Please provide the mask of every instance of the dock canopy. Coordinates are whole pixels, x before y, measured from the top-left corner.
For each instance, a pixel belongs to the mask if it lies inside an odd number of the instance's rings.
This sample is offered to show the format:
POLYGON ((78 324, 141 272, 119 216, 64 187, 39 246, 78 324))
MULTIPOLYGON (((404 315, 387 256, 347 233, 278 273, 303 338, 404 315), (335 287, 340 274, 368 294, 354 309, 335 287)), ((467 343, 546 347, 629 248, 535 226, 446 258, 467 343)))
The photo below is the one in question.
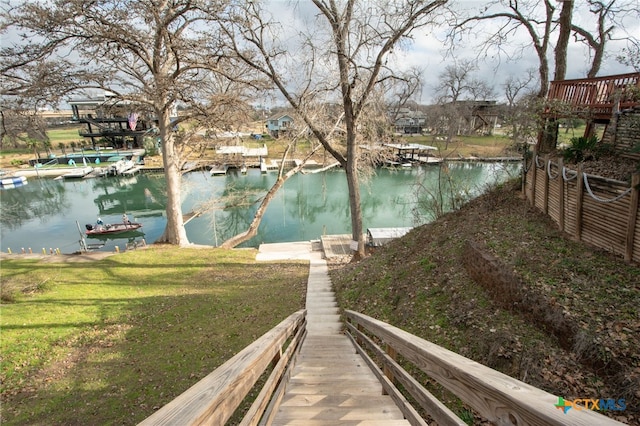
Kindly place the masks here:
POLYGON ((225 155, 240 155, 243 157, 264 157, 268 156, 268 150, 266 144, 263 144, 263 146, 258 148, 248 148, 244 146, 240 145, 232 146, 221 146, 216 149, 216 154, 225 155))
POLYGON ((415 144, 411 143, 412 144, 384 144, 384 146, 391 148, 396 149, 400 152, 411 151, 427 151, 438 150, 438 148, 433 146, 419 144, 415 144))
POLYGON ((391 228, 367 228, 367 245, 374 247, 378 247, 383 245, 394 239, 402 237, 412 229, 411 227, 395 227, 391 228))

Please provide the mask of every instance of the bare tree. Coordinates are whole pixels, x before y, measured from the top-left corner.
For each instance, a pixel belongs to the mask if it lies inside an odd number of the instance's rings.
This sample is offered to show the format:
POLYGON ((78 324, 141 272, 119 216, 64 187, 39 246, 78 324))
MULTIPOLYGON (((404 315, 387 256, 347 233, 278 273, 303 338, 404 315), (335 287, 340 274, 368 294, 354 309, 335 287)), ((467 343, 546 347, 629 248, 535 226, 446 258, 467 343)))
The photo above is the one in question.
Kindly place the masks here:
POLYGON ((640 72, 640 42, 633 40, 629 40, 627 47, 622 49, 622 54, 616 58, 618 62, 633 68, 636 72, 640 72))
POLYGON ((270 202, 274 197, 278 191, 288 179, 298 173, 304 166, 306 162, 322 145, 319 145, 308 153, 307 157, 297 165, 285 173, 284 168, 285 161, 292 145, 290 143, 285 150, 283 155, 281 164, 278 171, 278 176, 275 183, 271 187, 265 196, 262 198, 252 221, 249 225, 247 230, 228 239, 220 245, 223 248, 233 248, 242 243, 249 240, 256 235, 262 219, 270 202))
MULTIPOLYGON (((428 24, 434 14, 448 0, 437 0, 429 2, 412 0, 358 1, 312 0, 317 12, 316 19, 309 31, 298 31, 298 45, 293 45, 294 37, 290 34, 283 38, 278 26, 269 18, 269 13, 257 2, 240 3, 229 16, 228 35, 238 57, 270 79, 325 149, 339 162, 345 171, 348 184, 354 261, 362 258, 365 254, 359 185, 360 159, 360 120, 370 106, 371 95, 376 87, 395 77, 388 63, 393 50, 401 47, 401 43, 409 40, 411 32, 428 24), (340 108, 345 135, 340 139, 328 137, 329 133, 326 118, 333 122, 337 115, 320 117, 315 114, 317 110, 309 105, 334 101, 340 108)), ((308 5, 301 2, 297 7, 302 8, 308 5)))
POLYGON ((614 0, 605 1, 593 0, 587 0, 589 7, 589 11, 593 16, 595 24, 590 29, 583 25, 579 25, 573 22, 570 24, 576 41, 586 44, 589 48, 591 64, 586 76, 592 78, 597 76, 603 61, 607 54, 607 45, 609 41, 616 39, 625 39, 633 43, 638 41, 638 36, 626 33, 625 20, 630 19, 632 26, 640 17, 640 10, 636 1, 614 0), (616 37, 616 31, 621 33, 616 37))
POLYGON ((532 129, 535 129, 538 125, 532 105, 534 100, 533 85, 535 82, 535 70, 529 69, 527 73, 518 77, 512 77, 508 78, 504 85, 504 91, 507 102, 507 112, 505 118, 505 124, 510 127, 510 136, 516 146, 522 147, 532 141, 528 138, 532 135, 532 129))
POLYGON ((536 1, 513 1, 497 0, 483 5, 479 12, 471 12, 466 16, 459 16, 457 24, 453 27, 449 37, 452 48, 455 47, 455 41, 461 32, 469 31, 473 32, 477 23, 484 21, 495 21, 494 28, 483 36, 478 35, 479 51, 488 56, 494 53, 498 55, 509 55, 508 59, 516 59, 521 57, 532 45, 539 61, 538 74, 539 85, 538 96, 545 97, 548 90, 549 80, 549 69, 548 53, 550 47, 556 9, 552 0, 536 1), (508 53, 504 48, 513 36, 522 31, 527 34, 530 43, 521 46, 513 53, 508 53))
POLYGON ((472 131, 463 122, 473 113, 473 105, 466 101, 485 100, 493 95, 493 91, 487 83, 475 77, 473 72, 477 71, 477 67, 473 61, 468 59, 463 59, 451 65, 446 66, 445 70, 439 76, 438 84, 435 88, 437 96, 437 102, 442 106, 443 120, 446 124, 446 135, 445 150, 452 141, 454 135, 472 131))
POLYGON ((418 109, 418 104, 411 100, 421 91, 422 81, 421 75, 423 70, 412 68, 405 73, 405 78, 399 84, 395 85, 395 90, 391 87, 391 93, 387 94, 388 101, 384 103, 389 105, 388 117, 391 122, 395 123, 399 117, 400 109, 411 104, 414 109, 418 109))
POLYGON ((218 113, 223 109, 225 113, 237 109, 247 84, 256 86, 260 83, 249 79, 252 74, 227 58, 216 32, 220 30, 218 16, 226 5, 225 1, 183 0, 125 0, 119 3, 56 0, 49 2, 5 3, 2 28, 13 27, 23 32, 20 44, 2 48, 2 58, 6 60, 2 75, 14 84, 13 94, 22 95, 41 78, 28 69, 51 58, 65 58, 66 71, 53 74, 54 80, 76 75, 69 86, 102 88, 115 93, 120 100, 146 106, 147 112, 157 120, 167 187, 167 225, 160 241, 183 246, 188 244, 181 208, 181 172, 187 155, 193 152, 190 145, 194 132, 175 133, 174 128, 182 123, 207 122, 211 124, 228 115, 218 113), (172 118, 177 106, 181 106, 181 114, 172 118))
MULTIPOLYGON (((451 32, 450 37, 452 47, 460 32, 473 31, 476 24, 482 21, 491 21, 496 23, 495 30, 491 30, 480 38, 480 51, 489 56, 506 54, 504 47, 520 32, 526 33, 530 41, 521 46, 519 52, 508 59, 519 59, 531 45, 536 51, 538 62, 539 98, 544 98, 548 92, 550 77, 549 53, 553 46, 554 36, 556 43, 554 53, 555 67, 553 79, 558 80, 565 79, 567 60, 567 47, 572 33, 577 41, 583 41, 590 50, 591 67, 588 76, 593 77, 597 74, 606 51, 606 42, 612 38, 616 22, 621 33, 625 34, 624 19, 634 15, 636 23, 639 11, 635 0, 611 0, 604 2, 597 0, 588 0, 589 10, 595 18, 595 25, 577 25, 573 18, 574 0, 561 1, 560 12, 556 8, 558 3, 551 0, 535 1, 514 1, 498 0, 483 5, 480 11, 461 16, 451 32)), ((556 144, 557 123, 551 120, 540 135, 538 150, 552 150, 556 144)), ((629 34, 621 37, 630 38, 629 34)))

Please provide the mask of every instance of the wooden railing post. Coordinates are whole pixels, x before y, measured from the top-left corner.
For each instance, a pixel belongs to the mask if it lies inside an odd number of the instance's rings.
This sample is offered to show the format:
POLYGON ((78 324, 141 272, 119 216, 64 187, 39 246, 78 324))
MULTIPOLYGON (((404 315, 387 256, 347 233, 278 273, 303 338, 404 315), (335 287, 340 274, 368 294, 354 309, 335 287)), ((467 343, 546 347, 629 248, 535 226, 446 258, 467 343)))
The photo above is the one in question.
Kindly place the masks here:
POLYGON ((576 195, 576 214, 575 233, 575 237, 579 242, 581 239, 583 209, 584 184, 583 169, 581 163, 578 167, 576 187, 577 192, 576 195))
POLYGON ((559 156, 558 161, 559 174, 558 178, 560 187, 559 188, 559 219, 558 217, 559 227, 560 231, 564 231, 565 225, 565 189, 564 172, 563 174, 564 167, 563 158, 559 156))
POLYGON ((536 188, 537 174, 537 168, 536 164, 537 158, 537 149, 534 148, 533 152, 532 161, 530 168, 532 172, 531 175, 531 182, 530 197, 529 201, 532 206, 535 207, 536 188))
POLYGON ((544 169, 543 184, 543 211, 545 215, 548 214, 548 209, 549 187, 549 170, 548 170, 550 166, 549 161, 549 154, 544 155, 544 166, 543 171, 544 169))
MULTIPOLYGON (((365 332, 365 328, 359 323, 357 323, 357 330, 363 333, 365 332)), ((357 338, 356 336, 356 341, 360 347, 361 346, 363 345, 363 344, 362 340, 359 336, 357 338)))
MULTIPOLYGON (((384 364, 383 368, 383 372, 385 375, 389 380, 389 381, 395 385, 395 378, 393 372, 387 365, 388 364, 384 364)), ((391 345, 387 344, 386 343, 385 351, 393 361, 397 361, 397 352, 391 345)), ((387 393, 383 388, 383 394, 387 394, 387 393)))
POLYGON ((640 173, 636 173, 632 176, 631 189, 631 194, 629 207, 629 211, 626 241, 625 260, 628 261, 633 261, 633 251, 638 208, 639 204, 639 199, 640 173))

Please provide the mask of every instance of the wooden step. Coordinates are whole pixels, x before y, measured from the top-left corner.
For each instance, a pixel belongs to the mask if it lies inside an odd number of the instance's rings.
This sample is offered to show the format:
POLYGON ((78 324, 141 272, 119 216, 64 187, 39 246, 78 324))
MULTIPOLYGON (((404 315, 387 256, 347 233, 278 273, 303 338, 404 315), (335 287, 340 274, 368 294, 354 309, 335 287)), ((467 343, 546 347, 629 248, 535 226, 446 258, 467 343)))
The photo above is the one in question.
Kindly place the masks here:
POLYGON ((309 419, 330 421, 361 420, 380 420, 384 419, 393 420, 403 420, 403 416, 397 407, 393 406, 382 406, 379 404, 364 404, 357 407, 345 407, 322 405, 317 405, 305 407, 285 407, 281 406, 276 417, 277 421, 273 424, 287 424, 287 420, 309 419))
POLYGON ((409 422, 405 420, 394 419, 374 420, 339 420, 335 421, 329 420, 301 419, 292 419, 282 423, 272 423, 273 425, 304 426, 405 426, 409 425, 409 422))

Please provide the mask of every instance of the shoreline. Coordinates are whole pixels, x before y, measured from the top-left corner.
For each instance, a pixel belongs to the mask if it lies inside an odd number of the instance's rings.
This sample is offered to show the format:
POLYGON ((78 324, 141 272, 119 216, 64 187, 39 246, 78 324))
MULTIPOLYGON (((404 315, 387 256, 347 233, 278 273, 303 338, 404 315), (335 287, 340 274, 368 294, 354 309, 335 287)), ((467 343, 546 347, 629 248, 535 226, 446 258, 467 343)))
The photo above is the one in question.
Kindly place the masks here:
MULTIPOLYGON (((77 170, 83 167, 61 167, 53 169, 17 168, 5 168, 2 170, 6 173, 1 178, 21 177, 22 176, 29 178, 38 177, 52 178, 59 177, 77 170)), ((522 157, 458 157, 444 159, 436 163, 449 162, 517 162, 522 161, 522 157)), ((163 166, 142 166, 139 170, 140 173, 151 172, 164 172, 163 166)))

